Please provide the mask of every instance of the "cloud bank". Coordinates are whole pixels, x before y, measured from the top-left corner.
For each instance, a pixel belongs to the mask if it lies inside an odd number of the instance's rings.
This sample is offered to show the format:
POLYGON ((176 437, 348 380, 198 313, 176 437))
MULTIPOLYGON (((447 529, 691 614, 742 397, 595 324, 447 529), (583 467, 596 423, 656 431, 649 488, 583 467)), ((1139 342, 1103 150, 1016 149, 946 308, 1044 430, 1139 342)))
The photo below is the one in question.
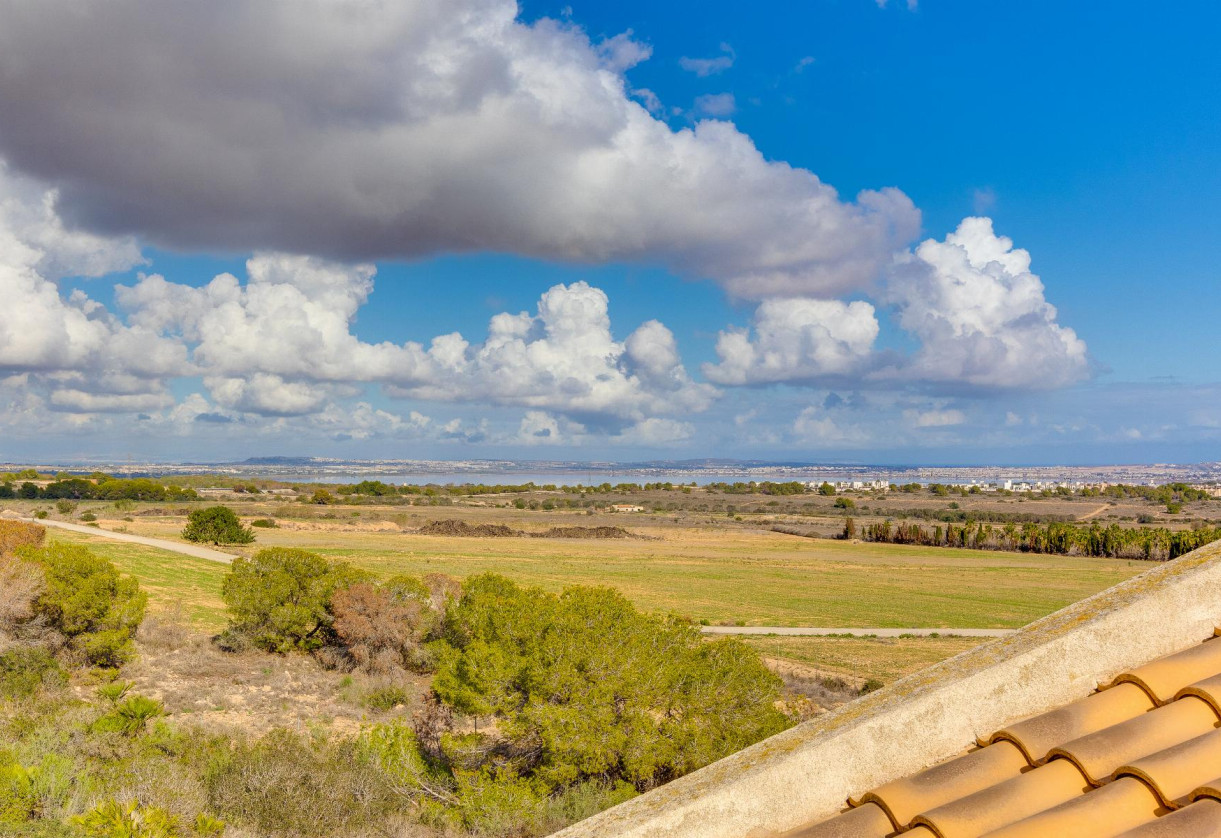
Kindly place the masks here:
MULTIPOLYGON (((921 215, 898 189, 867 190, 847 201, 810 171, 768 159, 727 119, 737 106, 732 92, 698 97, 695 124, 677 130, 653 115, 664 110, 657 93, 631 87, 624 75, 653 52, 629 32, 594 42, 577 26, 551 20, 523 23, 508 0, 218 0, 206 8, 183 0, 0 0, 0 223, 0 383, 5 417, 54 416, 63 428, 121 414, 174 433, 233 427, 264 432, 304 429, 335 439, 511 440, 520 445, 678 444, 698 433, 692 421, 734 388, 790 385, 809 394, 828 388, 918 395, 885 408, 912 433, 947 433, 970 424, 972 412, 942 397, 1063 388, 1090 376, 1086 345, 1049 304, 1029 257, 983 218, 966 218, 954 233, 917 244, 921 215), (657 319, 617 331, 606 293, 581 281, 543 291, 534 311, 496 314, 481 341, 455 333, 372 343, 356 337, 353 324, 375 285, 377 261, 457 251, 494 251, 575 262, 656 262, 688 278, 714 280, 731 298, 756 305, 746 327, 716 325, 715 361, 701 365, 703 382, 689 375, 674 334, 657 319), (60 281, 141 268, 143 243, 195 250, 252 253, 242 277, 225 273, 198 287, 151 272, 116 288, 113 309, 60 281), (505 432, 472 415, 445 419, 389 408, 398 400, 513 410, 505 432), (182 379, 199 391, 174 397, 171 384, 182 379), (915 348, 887 348, 888 329, 915 348)), ((828 398, 790 411, 772 437, 800 444, 866 445, 858 413, 828 398)), ((707 78, 733 66, 734 52, 725 44, 719 56, 682 59, 688 71, 707 78)))
MULTIPOLYGON (((173 0, 0 0, 0 156, 56 186, 72 222, 106 234, 137 234, 150 243, 194 250, 296 252, 349 261, 415 257, 444 252, 487 250, 584 262, 631 260, 660 263, 686 276, 716 279, 739 298, 791 295, 833 296, 863 287, 919 229, 919 213, 899 190, 866 191, 847 202, 811 172, 767 159, 734 125, 712 119, 675 131, 633 99, 621 73, 649 52, 626 35, 595 44, 578 27, 550 20, 522 24, 512 0, 412 0, 387 4, 346 0, 223 0, 205 5, 173 0)), ((706 113, 727 116, 731 98, 707 99, 706 113)))

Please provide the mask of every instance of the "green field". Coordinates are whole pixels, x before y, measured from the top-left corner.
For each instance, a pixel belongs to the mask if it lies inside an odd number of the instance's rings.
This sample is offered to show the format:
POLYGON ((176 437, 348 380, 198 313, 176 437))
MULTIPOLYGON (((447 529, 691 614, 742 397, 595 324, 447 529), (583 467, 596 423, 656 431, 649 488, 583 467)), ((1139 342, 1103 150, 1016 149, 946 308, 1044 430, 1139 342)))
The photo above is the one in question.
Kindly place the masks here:
POLYGON ((225 625, 224 605, 220 598, 221 581, 228 570, 224 565, 142 545, 111 541, 104 538, 56 530, 48 530, 50 540, 88 545, 89 549, 113 562, 121 571, 134 575, 150 598, 150 606, 155 609, 181 607, 183 613, 198 629, 217 630, 225 625))
MULTIPOLYGON (((438 537, 340 528, 329 530, 260 529, 258 546, 295 546, 386 575, 444 573, 459 577, 490 571, 555 591, 574 584, 603 584, 617 588, 643 609, 676 613, 713 623, 843 627, 1016 628, 1149 568, 1144 562, 867 544, 797 538, 767 531, 722 532, 699 528, 641 530, 649 539, 603 540, 438 537)), ((55 532, 53 538, 86 539, 125 570, 139 577, 156 602, 181 601, 195 620, 216 623, 221 619, 218 591, 224 566, 153 549, 55 532)), ((131 530, 142 534, 173 538, 180 522, 140 520, 131 530)))

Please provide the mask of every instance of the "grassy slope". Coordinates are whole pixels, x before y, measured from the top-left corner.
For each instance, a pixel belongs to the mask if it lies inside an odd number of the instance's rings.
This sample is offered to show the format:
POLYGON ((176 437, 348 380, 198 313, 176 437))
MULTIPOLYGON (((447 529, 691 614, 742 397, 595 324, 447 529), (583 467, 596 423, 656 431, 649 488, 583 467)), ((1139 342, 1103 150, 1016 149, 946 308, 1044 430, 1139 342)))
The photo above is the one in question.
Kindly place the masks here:
POLYGON ((202 630, 217 630, 225 625, 224 605, 220 598, 221 581, 227 569, 224 565, 154 548, 59 530, 49 530, 49 539, 87 545, 91 550, 113 562, 121 571, 136 576, 149 595, 152 608, 180 606, 193 625, 202 630))

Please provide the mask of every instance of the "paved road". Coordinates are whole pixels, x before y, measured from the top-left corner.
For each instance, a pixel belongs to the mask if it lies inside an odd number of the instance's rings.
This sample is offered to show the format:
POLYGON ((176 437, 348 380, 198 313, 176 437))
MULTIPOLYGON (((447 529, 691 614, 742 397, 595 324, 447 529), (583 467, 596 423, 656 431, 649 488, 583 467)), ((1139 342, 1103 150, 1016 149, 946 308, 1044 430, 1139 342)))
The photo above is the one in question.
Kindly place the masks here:
POLYGON ((933 634, 986 638, 1003 637, 1012 634, 1017 630, 1007 629, 933 628, 822 628, 808 627, 728 626, 705 626, 701 629, 704 634, 721 635, 760 635, 805 636, 840 635, 871 636, 894 638, 903 635, 929 636, 933 634))
POLYGON ((17 518, 26 522, 63 529, 84 534, 149 546, 194 557, 227 564, 231 563, 234 557, 230 554, 208 548, 161 539, 114 532, 98 528, 47 519, 41 520, 17 518))

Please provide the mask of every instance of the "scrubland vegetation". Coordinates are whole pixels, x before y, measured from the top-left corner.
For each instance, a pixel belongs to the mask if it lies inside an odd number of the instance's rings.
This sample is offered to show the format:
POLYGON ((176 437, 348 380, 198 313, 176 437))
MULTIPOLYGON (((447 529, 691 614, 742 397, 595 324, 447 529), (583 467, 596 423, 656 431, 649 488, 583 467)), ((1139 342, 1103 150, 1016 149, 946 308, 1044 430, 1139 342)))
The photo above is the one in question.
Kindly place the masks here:
POLYGON ((0 521, 0 829, 12 835, 166 838, 177 836, 535 835, 544 833, 692 770, 784 728, 799 715, 782 701, 782 684, 747 646, 731 639, 707 643, 688 621, 642 613, 611 589, 577 587, 556 595, 488 573, 459 584, 448 576, 375 578, 371 573, 300 550, 274 547, 234 562, 223 583, 229 627, 195 654, 259 661, 308 658, 310 667, 373 686, 359 696, 372 717, 345 734, 317 727, 271 729, 257 734, 192 725, 191 713, 169 711, 163 701, 133 689, 138 648, 189 650, 189 631, 158 615, 134 644, 147 602, 136 581, 81 545, 50 543, 39 526, 0 521))

